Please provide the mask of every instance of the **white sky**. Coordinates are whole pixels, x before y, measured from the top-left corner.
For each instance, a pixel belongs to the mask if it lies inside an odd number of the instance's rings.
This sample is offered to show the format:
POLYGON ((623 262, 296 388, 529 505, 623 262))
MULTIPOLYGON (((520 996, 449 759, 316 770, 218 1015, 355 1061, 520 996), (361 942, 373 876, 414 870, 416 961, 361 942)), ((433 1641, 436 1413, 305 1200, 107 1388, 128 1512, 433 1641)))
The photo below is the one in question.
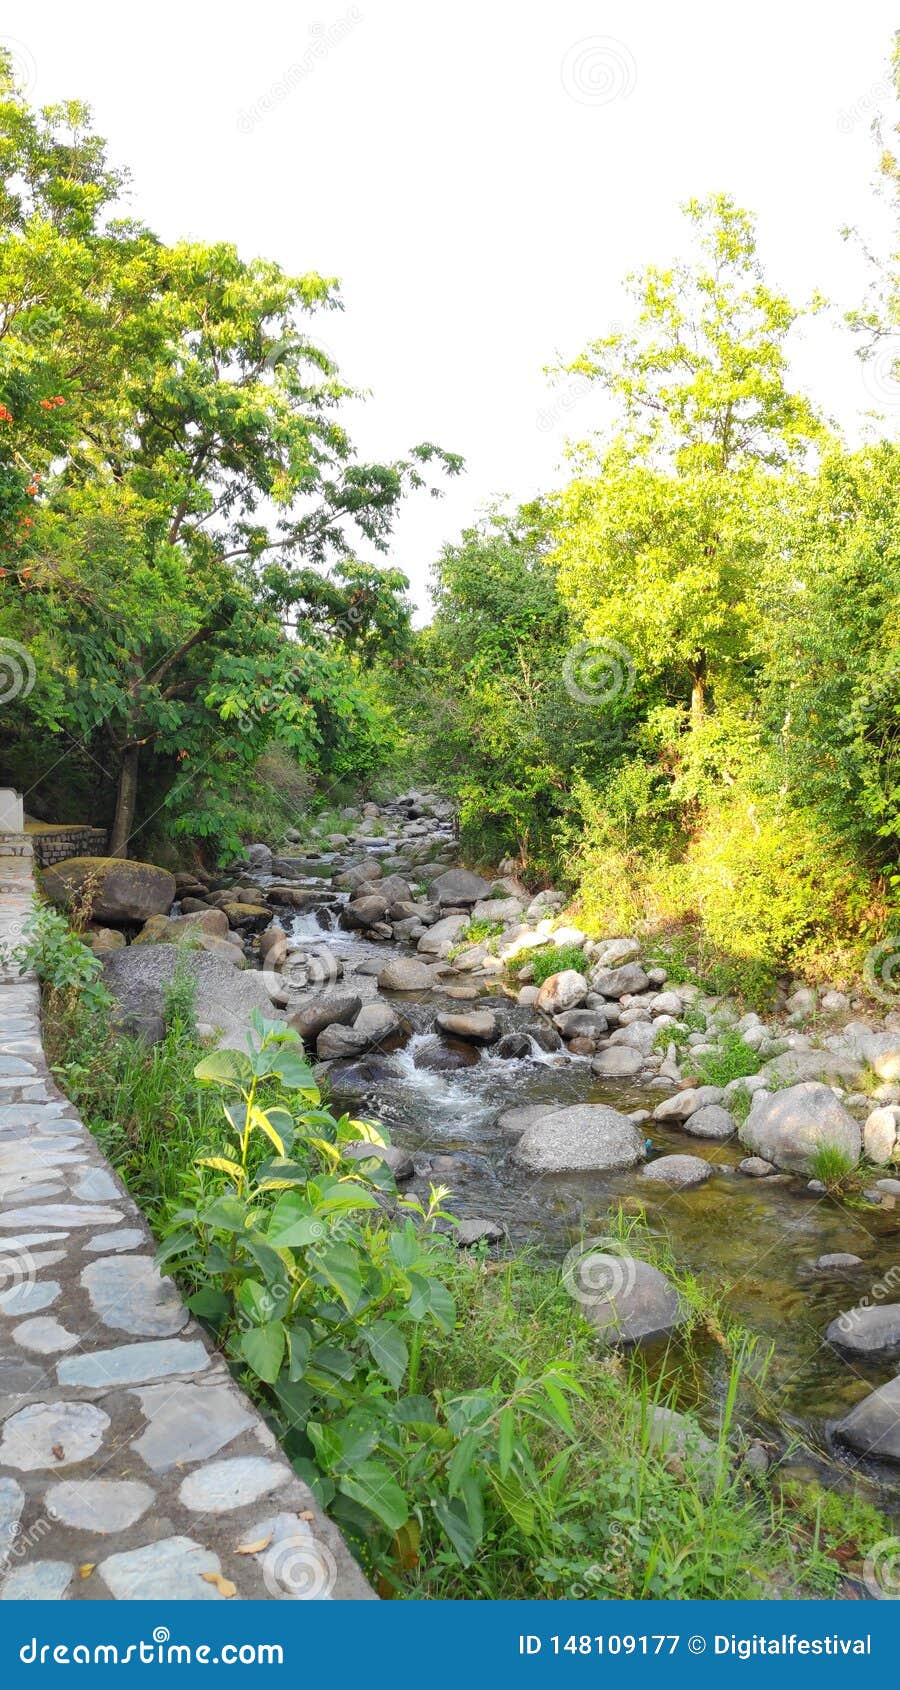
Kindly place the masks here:
MULTIPOLYGON (((862 262, 839 236, 845 222, 883 229, 870 188, 876 162, 870 115, 887 99, 887 63, 897 14, 888 0, 864 0, 850 9, 804 0, 768 0, 737 10, 717 0, 643 0, 631 5, 458 0, 438 7, 423 0, 165 1, 130 8, 118 0, 5 0, 0 34, 12 47, 37 104, 73 95, 89 100, 115 160, 134 171, 133 208, 166 238, 233 239, 243 253, 340 276, 346 310, 327 319, 321 337, 349 379, 373 392, 351 421, 360 451, 370 457, 393 456, 425 438, 464 454, 468 470, 439 503, 419 495, 400 520, 391 559, 410 574, 416 599, 425 604, 429 563, 492 496, 527 497, 559 481, 563 440, 590 430, 592 401, 570 387, 554 393, 542 372, 558 350, 568 357, 624 314, 620 278, 648 260, 667 261, 682 240, 678 203, 721 187, 757 213, 769 278, 802 299, 819 287, 842 308, 859 301, 867 276, 862 262)), ((853 435, 877 400, 896 424, 900 391, 878 375, 865 377, 833 320, 818 320, 796 353, 797 375, 853 435)))

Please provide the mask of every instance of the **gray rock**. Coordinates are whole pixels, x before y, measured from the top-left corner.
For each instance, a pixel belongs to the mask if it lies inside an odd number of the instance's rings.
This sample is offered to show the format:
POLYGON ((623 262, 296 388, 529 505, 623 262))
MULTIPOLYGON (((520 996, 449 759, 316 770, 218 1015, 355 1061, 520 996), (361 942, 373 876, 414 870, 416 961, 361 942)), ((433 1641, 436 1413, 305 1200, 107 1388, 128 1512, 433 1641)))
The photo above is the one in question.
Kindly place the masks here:
POLYGON ((625 995, 640 993, 646 990, 650 984, 649 978, 643 969, 636 963, 627 963, 616 968, 604 967, 595 968, 591 975, 591 988, 609 999, 619 999, 625 995))
POLYGON ((664 1456, 674 1457, 680 1462, 686 1461, 693 1466, 700 1466, 705 1469, 718 1467, 719 1452, 717 1446, 702 1430, 693 1418, 660 1404, 650 1404, 647 1414, 649 1446, 664 1456))
MULTIPOLYGON (((519 1139, 527 1128, 545 1117, 548 1113, 548 1104, 532 1104, 512 1107, 502 1112, 498 1118, 497 1125, 505 1138, 519 1139)), ((555 1106, 549 1106, 552 1111, 555 1106)))
POLYGON ((850 1270, 863 1265, 862 1259, 853 1254, 845 1252, 826 1253, 819 1257, 815 1264, 816 1271, 839 1271, 850 1270))
POLYGON ((189 1463, 208 1460, 255 1421, 248 1401, 230 1385, 196 1384, 183 1383, 174 1391, 170 1383, 149 1386, 135 1392, 148 1425, 131 1447, 154 1473, 164 1473, 189 1463))
POLYGON ((585 1289, 575 1292, 589 1322, 606 1342, 631 1344, 649 1338, 668 1334, 682 1324, 686 1313, 676 1290, 659 1270, 644 1261, 631 1257, 593 1252, 581 1260, 578 1274, 585 1289))
POLYGON ((367 1049, 391 1037, 399 1031, 402 1025, 401 1018, 392 1006, 379 1000, 375 1000, 364 1005, 353 1023, 353 1031, 365 1038, 367 1049))
POLYGON ((142 1517, 156 1500, 155 1493, 147 1484, 137 1481, 101 1479, 66 1480, 49 1488, 44 1499, 49 1516, 62 1524, 76 1529, 105 1534, 124 1531, 142 1517))
POLYGON ((102 1350, 96 1350, 65 1358, 56 1365, 60 1385, 102 1389, 115 1385, 131 1385, 162 1378, 198 1372, 208 1365, 209 1358, 204 1346, 199 1340, 152 1340, 144 1343, 125 1344, 102 1350))
POLYGON ((80 1341, 78 1335, 69 1331, 55 1318, 39 1316, 23 1322, 13 1329, 12 1337, 22 1347, 38 1354, 54 1354, 74 1348, 80 1341))
POLYGON ((741 1161, 738 1166, 738 1172, 752 1178, 763 1178, 773 1175, 777 1172, 774 1164, 760 1157, 752 1156, 741 1161))
POLYGON ((653 1112, 653 1119, 657 1121, 670 1121, 682 1122, 704 1107, 722 1102, 723 1093, 721 1088, 712 1086, 702 1086, 682 1089, 656 1106, 653 1112))
POLYGON ((301 1006, 289 1019, 289 1026, 296 1031, 305 1043, 312 1044, 326 1028, 337 1025, 347 1026, 353 1023, 362 1009, 362 997, 349 994, 329 994, 315 998, 301 1006))
POLYGON ((221 1573, 221 1564, 217 1555, 189 1537, 172 1536, 136 1549, 115 1554, 98 1563, 97 1571, 113 1597, 119 1600, 143 1600, 155 1602, 189 1600, 225 1600, 215 1583, 203 1579, 203 1573, 221 1573))
POLYGON ((164 1030, 164 996, 178 972, 193 983, 197 1022, 219 1030, 225 1042, 243 1043, 255 1009, 271 1021, 273 1012, 270 995, 259 971, 237 969, 230 963, 203 951, 186 950, 179 945, 162 944, 137 947, 133 945, 108 957, 104 964, 104 983, 117 1002, 119 1022, 157 1040, 164 1030))
POLYGON ((110 1423, 109 1416, 90 1402, 33 1402, 5 1420, 0 1445, 0 1463, 24 1471, 34 1471, 45 1468, 54 1469, 83 1461, 94 1455, 100 1447, 110 1423))
POLYGON ((489 897, 491 884, 481 876, 461 868, 453 868, 440 875, 431 882, 430 893, 442 907, 456 905, 469 906, 489 897))
POLYGON ((380 1145, 363 1140, 344 1142, 340 1148, 344 1159, 359 1162, 373 1159, 381 1162, 388 1167, 395 1180, 399 1181, 412 1177, 415 1171, 413 1160, 405 1151, 390 1145, 380 1145))
POLYGON ((470 1217, 458 1221, 455 1228, 454 1241, 461 1248, 470 1248, 479 1243, 484 1242, 491 1244, 501 1242, 505 1235, 502 1225, 489 1219, 478 1217, 470 1217))
POLYGON ((740 1129, 740 1138, 745 1147, 780 1167, 799 1172, 809 1172, 815 1151, 823 1145, 839 1149, 854 1165, 861 1154, 861 1137, 858 1125, 827 1086, 814 1082, 806 1082, 766 1097, 758 1094, 750 1113, 740 1129))
POLYGON ((188 1316, 173 1281, 162 1278, 151 1259, 141 1256, 114 1255, 98 1258, 82 1270, 80 1281, 87 1291, 93 1309, 107 1327, 141 1336, 166 1337, 179 1332, 186 1323, 188 1316))
POLYGON ((102 1253, 129 1250, 148 1242, 144 1233, 136 1228, 123 1228, 97 1235, 83 1245, 85 1253, 102 1253))
POLYGON ((657 1034, 657 1027, 654 1022, 642 1020, 633 1020, 619 1028, 610 1035, 609 1044, 612 1048, 624 1046, 637 1050, 645 1058, 654 1053, 657 1034))
POLYGON ((900 1080, 900 1034, 896 1031, 885 1031, 870 1035, 862 1040, 862 1053, 865 1060, 880 1080, 889 1081, 900 1080))
POLYGON ((546 1109, 527 1125, 513 1152, 513 1159, 521 1165, 540 1172, 592 1171, 631 1167, 642 1161, 645 1153, 644 1141, 628 1117, 614 1109, 601 1105, 586 1104, 546 1109))
POLYGON ((176 884, 174 876, 164 869, 136 860, 84 856, 69 859, 45 870, 43 876, 43 889, 49 899, 61 908, 69 909, 78 903, 83 912, 86 898, 91 919, 99 923, 141 922, 156 914, 166 914, 175 900, 176 884))
POLYGON ((439 1013, 436 1017, 436 1025, 439 1030, 451 1036, 485 1044, 493 1043, 498 1037, 498 1025, 496 1016, 489 1010, 480 1011, 476 1010, 469 1013, 439 1013))
POLYGON ((60 1295, 61 1287, 56 1281, 31 1281, 23 1280, 0 1293, 0 1313, 7 1317, 18 1318, 38 1311, 52 1305, 60 1295))
POLYGON ((347 929, 369 929, 377 926, 385 920, 388 906, 386 900, 377 894, 366 894, 355 899, 348 903, 341 912, 340 921, 341 926, 347 929))
POLYGON ((462 933, 468 925, 469 917, 465 914, 457 914, 445 916, 433 924, 417 943, 417 951, 424 955, 446 958, 459 940, 462 933))
POLYGON ((354 1028, 341 1025, 333 1025, 326 1028, 320 1033, 316 1042, 316 1055, 320 1061, 349 1059, 361 1054, 371 1046, 372 1040, 363 1032, 358 1031, 354 1028))
POLYGON ((858 1403, 836 1427, 836 1436, 862 1454, 900 1462, 900 1376, 880 1387, 858 1403))
POLYGON ((712 1176, 713 1167, 701 1158, 688 1155, 674 1154, 662 1156, 646 1166, 642 1172, 642 1180, 657 1182, 674 1189, 688 1189, 701 1185, 712 1176))
POLYGON ((15 1567, 6 1577, 0 1590, 0 1600, 9 1601, 38 1600, 59 1600, 64 1597, 75 1571, 74 1564, 53 1560, 36 1560, 15 1567))
POLYGON ((194 1512, 216 1514, 229 1512, 257 1501, 290 1481, 292 1471, 285 1464, 259 1456, 227 1458, 210 1463, 187 1476, 179 1486, 178 1497, 183 1506, 194 1512))
MULTIPOLYGON (((608 1026, 606 1017, 599 1011, 582 1008, 576 1008, 554 1016, 554 1024, 564 1039, 568 1039, 581 1036, 588 1037, 598 1037, 606 1033, 608 1026)), ((523 1001, 521 992, 518 1001, 523 1001)))
POLYGON ((628 1046, 608 1047, 592 1058, 591 1065, 592 1072, 601 1078, 634 1078, 644 1066, 644 1060, 640 1052, 628 1046))
POLYGON ((855 1082, 859 1078, 860 1066, 858 1061, 825 1049, 811 1050, 795 1049, 786 1051, 766 1062, 760 1072, 766 1085, 784 1087, 814 1081, 833 1083, 855 1082))
POLYGON ((888 1355, 900 1349, 900 1304, 875 1304, 853 1308, 844 1312, 831 1322, 826 1331, 826 1339, 838 1348, 865 1356, 888 1355))
POLYGON ((871 1112, 866 1120, 863 1131, 863 1143, 866 1155, 874 1163, 885 1164, 897 1158, 897 1153, 900 1148, 900 1105, 888 1104, 880 1107, 871 1112))
POLYGON ((524 1060, 530 1058, 532 1054, 532 1046, 530 1038, 526 1034, 514 1033, 508 1033, 499 1039, 495 1047, 494 1054, 506 1060, 524 1060))
POLYGON ((430 990, 434 985, 434 968, 415 958, 395 957, 382 966, 377 977, 378 989, 385 991, 415 991, 430 990))
POLYGON ((716 1140, 725 1140, 735 1133, 737 1125, 734 1117, 720 1105, 712 1104, 703 1107, 691 1114, 683 1123, 683 1130, 692 1136, 716 1140))
POLYGON ((602 941, 596 948, 595 960, 600 968, 611 969, 637 960, 640 954, 640 944, 636 938, 620 938, 602 941))

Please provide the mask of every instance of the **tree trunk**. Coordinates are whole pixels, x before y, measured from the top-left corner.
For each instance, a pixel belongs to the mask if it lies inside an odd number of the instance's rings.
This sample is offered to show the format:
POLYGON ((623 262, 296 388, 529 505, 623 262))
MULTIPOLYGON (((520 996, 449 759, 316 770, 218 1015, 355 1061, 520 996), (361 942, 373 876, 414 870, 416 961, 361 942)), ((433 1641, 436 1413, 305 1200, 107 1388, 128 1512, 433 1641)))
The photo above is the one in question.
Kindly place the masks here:
POLYGON ((692 669, 691 721, 692 727, 698 727, 703 721, 705 717, 706 689, 706 656, 703 652, 692 669))
POLYGON ((109 856, 126 858, 134 820, 138 787, 139 746, 129 746, 122 752, 117 793, 115 814, 110 837, 109 856))

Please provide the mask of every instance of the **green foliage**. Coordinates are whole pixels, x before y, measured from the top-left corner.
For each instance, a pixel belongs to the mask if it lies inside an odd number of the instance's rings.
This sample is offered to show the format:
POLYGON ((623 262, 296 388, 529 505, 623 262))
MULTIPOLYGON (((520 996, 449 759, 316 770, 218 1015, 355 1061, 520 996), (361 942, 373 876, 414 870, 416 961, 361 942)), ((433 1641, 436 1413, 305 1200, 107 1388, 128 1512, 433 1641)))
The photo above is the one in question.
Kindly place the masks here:
POLYGON ((533 967, 533 983, 539 986, 552 975, 565 970, 574 970, 587 975, 589 965, 582 948, 573 945, 551 946, 528 953, 527 962, 533 967))
POLYGON ((479 943, 500 935, 503 931, 505 924, 501 921, 491 921, 486 918, 472 919, 467 923, 459 938, 467 943, 479 943))
POLYGON ((761 1060, 757 1052, 753 1050, 735 1030, 726 1027, 716 1035, 717 1049, 714 1053, 704 1054, 694 1060, 689 1058, 701 1084, 724 1087, 733 1080, 747 1077, 758 1072, 761 1066, 761 1060))
POLYGON ((810 1159, 810 1171, 813 1178, 821 1182, 830 1195, 842 1195, 852 1191, 859 1183, 857 1161, 836 1144, 818 1143, 815 1148, 810 1159))
POLYGON ((256 1018, 247 1052, 220 1048, 200 1059, 195 1078, 225 1094, 222 1106, 230 1140, 224 1149, 198 1159, 198 1173, 216 1175, 213 1190, 174 1213, 158 1257, 192 1284, 191 1308, 211 1325, 228 1356, 266 1399, 296 1468, 364 1550, 367 1562, 388 1574, 394 1563, 416 1565, 424 1517, 437 1522, 444 1555, 468 1567, 497 1516, 509 1516, 526 1536, 532 1531, 534 1468, 527 1437, 530 1425, 550 1425, 565 1437, 572 1435, 569 1398, 580 1393, 568 1363, 559 1361, 532 1378, 521 1366, 506 1390, 495 1379, 473 1391, 423 1395, 419 1373, 431 1332, 444 1339, 453 1331, 457 1310, 447 1282, 451 1246, 434 1228, 450 1218, 441 1207, 445 1191, 433 1188, 428 1206, 399 1195, 379 1158, 347 1163, 342 1147, 363 1135, 375 1145, 385 1142, 374 1128, 325 1112, 297 1035, 285 1025, 256 1018), (386 1221, 378 1199, 389 1193, 393 1216, 386 1221))
POLYGON ((47 904, 38 904, 24 923, 25 940, 11 952, 11 959, 18 964, 21 973, 33 971, 54 998, 73 998, 86 1012, 108 1007, 112 1000, 99 978, 102 973, 102 963, 71 929, 65 916, 47 904))

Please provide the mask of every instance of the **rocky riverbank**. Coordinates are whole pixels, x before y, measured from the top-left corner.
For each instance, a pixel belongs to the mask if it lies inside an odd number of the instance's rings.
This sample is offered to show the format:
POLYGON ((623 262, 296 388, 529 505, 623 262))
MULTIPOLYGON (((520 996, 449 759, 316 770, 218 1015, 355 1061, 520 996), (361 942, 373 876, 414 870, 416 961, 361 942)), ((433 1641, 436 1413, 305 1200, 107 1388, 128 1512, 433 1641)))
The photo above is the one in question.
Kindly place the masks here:
MULTIPOLYGON (((725 1283, 741 1318, 773 1339, 791 1382, 791 1421, 801 1436, 847 1460, 900 1461, 900 1397, 892 1369, 900 1344, 893 1266, 900 1110, 900 1015, 839 991, 788 982, 766 1018, 668 975, 636 935, 591 939, 565 918, 565 897, 551 888, 532 895, 507 862, 493 879, 459 866, 451 806, 434 794, 410 793, 345 815, 343 831, 254 844, 226 875, 166 875, 148 865, 118 864, 104 872, 66 863, 44 878, 48 892, 67 903, 94 883, 94 945, 125 1025, 155 1039, 162 1032, 165 992, 181 969, 194 975, 198 1021, 207 1034, 239 1039, 253 1009, 289 1018, 336 1097, 389 1126, 395 1143, 387 1153, 400 1179, 448 1184, 461 1217, 458 1242, 536 1239, 564 1247, 579 1230, 606 1237, 608 1204, 640 1205, 654 1231, 673 1234, 680 1259, 725 1283)), ((677 1298, 636 1259, 600 1247, 593 1253, 610 1294, 585 1299, 586 1314, 603 1333, 634 1341, 677 1332, 682 1312, 677 1298)))

